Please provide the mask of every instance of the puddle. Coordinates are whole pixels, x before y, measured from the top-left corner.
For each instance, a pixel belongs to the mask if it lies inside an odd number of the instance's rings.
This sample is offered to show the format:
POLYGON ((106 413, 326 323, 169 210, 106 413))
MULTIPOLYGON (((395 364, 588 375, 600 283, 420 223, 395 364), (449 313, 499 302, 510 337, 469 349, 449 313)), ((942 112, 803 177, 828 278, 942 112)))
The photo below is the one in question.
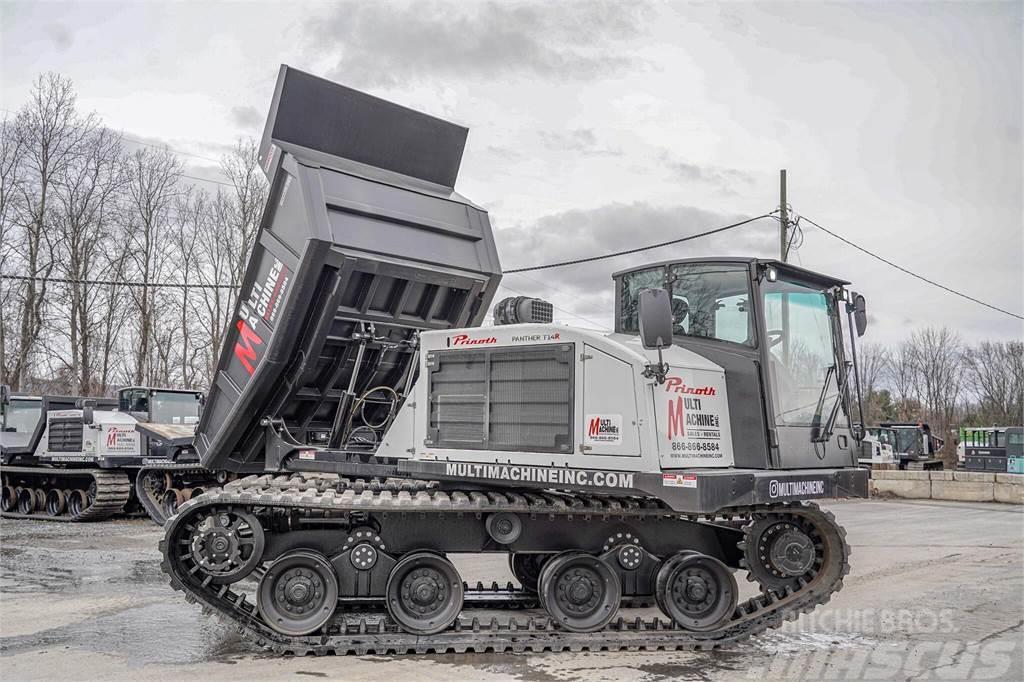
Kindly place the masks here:
POLYGON ((236 633, 205 618, 198 611, 192 612, 185 604, 165 603, 126 609, 28 635, 0 638, 0 654, 9 655, 38 649, 71 648, 121 657, 130 665, 159 664, 189 664, 240 654, 250 654, 258 651, 240 640, 236 633))

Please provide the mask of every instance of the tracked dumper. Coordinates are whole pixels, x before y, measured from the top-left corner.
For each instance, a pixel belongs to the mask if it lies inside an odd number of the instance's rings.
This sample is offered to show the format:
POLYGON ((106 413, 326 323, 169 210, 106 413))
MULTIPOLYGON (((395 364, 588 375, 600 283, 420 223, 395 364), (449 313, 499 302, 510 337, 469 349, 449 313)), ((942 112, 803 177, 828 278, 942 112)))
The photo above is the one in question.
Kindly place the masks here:
POLYGON ((84 446, 81 428, 76 428, 75 416, 82 414, 84 400, 97 409, 113 409, 118 403, 113 399, 88 399, 78 396, 49 396, 5 395, 2 401, 2 431, 0 435, 0 476, 2 483, 0 510, 4 518, 22 518, 64 521, 89 521, 102 520, 122 511, 130 496, 130 480, 117 464, 107 460, 100 466, 87 466, 82 462, 69 462, 64 459, 69 453, 81 451, 84 446))
POLYGON ((501 275, 487 213, 453 191, 467 130, 282 66, 260 152, 272 190, 195 441, 203 467, 238 473, 242 478, 185 502, 165 526, 163 567, 173 586, 259 644, 285 654, 345 654, 626 648, 706 649, 755 635, 828 601, 849 570, 849 547, 833 516, 812 500, 867 496, 867 472, 855 467, 859 436, 843 327, 864 332, 864 304, 841 280, 776 262, 744 258, 670 261, 615 274, 615 333, 603 335, 550 323, 552 307, 538 300, 504 300, 494 314, 501 326, 482 327, 501 275), (503 555, 519 585, 466 585, 449 556, 459 553, 503 555), (742 600, 735 572, 752 582, 742 600))
POLYGON ((121 388, 117 398, 105 398, 8 396, 3 402, 3 491, 2 512, 5 517, 68 521, 98 521, 123 513, 139 513, 139 497, 132 495, 139 471, 144 465, 177 460, 193 450, 192 440, 204 394, 198 391, 141 387, 121 388))

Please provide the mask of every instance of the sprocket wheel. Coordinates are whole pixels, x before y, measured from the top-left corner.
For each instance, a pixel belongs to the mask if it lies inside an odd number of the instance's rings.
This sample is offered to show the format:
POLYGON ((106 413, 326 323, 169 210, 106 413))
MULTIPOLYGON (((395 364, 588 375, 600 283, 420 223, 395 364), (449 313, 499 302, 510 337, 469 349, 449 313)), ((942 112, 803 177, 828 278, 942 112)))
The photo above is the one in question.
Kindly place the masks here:
POLYGON ((818 530, 810 521, 798 514, 774 513, 756 517, 746 528, 746 536, 740 547, 744 552, 744 565, 748 572, 748 578, 761 586, 762 592, 783 596, 801 589, 818 574, 826 560, 824 543, 818 530))

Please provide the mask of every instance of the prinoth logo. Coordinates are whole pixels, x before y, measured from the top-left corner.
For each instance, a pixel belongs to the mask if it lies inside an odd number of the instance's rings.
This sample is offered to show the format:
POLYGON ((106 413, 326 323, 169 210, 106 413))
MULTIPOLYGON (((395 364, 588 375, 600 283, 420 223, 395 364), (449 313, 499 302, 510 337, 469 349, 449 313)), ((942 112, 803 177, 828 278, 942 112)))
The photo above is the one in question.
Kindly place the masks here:
POLYGON ((473 338, 466 334, 460 334, 453 337, 446 338, 447 346, 470 346, 496 344, 497 340, 494 336, 486 337, 473 338))
POLYGON ((618 437, 620 433, 620 427, 614 423, 612 419, 599 417, 595 417, 589 420, 588 429, 588 435, 591 439, 603 436, 607 436, 618 437))
POLYGON ((668 404, 667 435, 669 440, 686 437, 688 427, 707 428, 716 429, 720 428, 720 417, 717 413, 703 411, 705 407, 701 398, 689 396, 703 396, 712 397, 716 395, 716 389, 712 386, 704 386, 694 387, 686 385, 681 377, 668 377, 665 383, 666 392, 681 394, 676 396, 674 400, 669 397, 668 404))
POLYGON ((682 378, 670 376, 666 378, 665 391, 688 395, 711 396, 716 396, 716 389, 712 386, 692 387, 686 385, 682 378))
POLYGON ((773 478, 769 484, 769 496, 772 498, 802 496, 819 496, 825 494, 825 482, 821 480, 787 481, 780 481, 773 478))
POLYGON ((234 348, 234 353, 246 371, 251 376, 254 372, 254 364, 257 360, 256 346, 262 345, 263 341, 245 320, 237 320, 237 327, 239 335, 234 348))

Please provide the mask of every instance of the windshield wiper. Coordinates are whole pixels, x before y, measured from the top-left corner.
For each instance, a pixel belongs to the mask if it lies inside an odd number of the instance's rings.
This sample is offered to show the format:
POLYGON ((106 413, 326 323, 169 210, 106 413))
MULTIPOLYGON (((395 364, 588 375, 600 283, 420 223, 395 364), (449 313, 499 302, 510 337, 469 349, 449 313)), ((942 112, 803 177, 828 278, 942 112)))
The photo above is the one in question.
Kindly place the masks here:
POLYGON ((829 365, 812 421, 811 442, 826 442, 831 438, 842 398, 845 393, 851 364, 847 363, 843 366, 845 370, 842 376, 837 376, 837 393, 824 427, 821 426, 821 416, 831 377, 836 371, 835 365, 829 365))

